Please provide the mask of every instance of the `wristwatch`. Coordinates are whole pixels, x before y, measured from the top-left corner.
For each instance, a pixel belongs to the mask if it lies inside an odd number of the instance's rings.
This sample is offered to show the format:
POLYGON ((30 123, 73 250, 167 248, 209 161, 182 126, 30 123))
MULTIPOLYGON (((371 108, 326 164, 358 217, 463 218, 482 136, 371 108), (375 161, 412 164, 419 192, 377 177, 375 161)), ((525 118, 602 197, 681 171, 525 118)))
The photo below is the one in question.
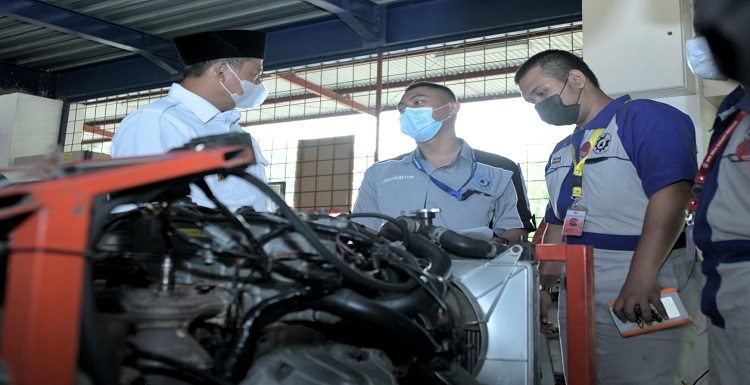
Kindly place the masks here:
POLYGON ((550 286, 540 285, 539 287, 540 291, 542 291, 546 292, 550 294, 552 294, 552 287, 550 286))

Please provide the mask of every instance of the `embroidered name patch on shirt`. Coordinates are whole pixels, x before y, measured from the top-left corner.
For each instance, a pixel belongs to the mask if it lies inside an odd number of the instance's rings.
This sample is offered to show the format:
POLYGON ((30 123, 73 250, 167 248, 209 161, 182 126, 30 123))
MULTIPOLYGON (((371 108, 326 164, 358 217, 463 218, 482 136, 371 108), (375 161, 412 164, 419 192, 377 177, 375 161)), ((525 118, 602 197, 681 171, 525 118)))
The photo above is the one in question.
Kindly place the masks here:
POLYGON ((416 177, 413 175, 398 175, 400 176, 396 176, 384 179, 380 182, 383 184, 399 180, 408 180, 413 179, 416 177))

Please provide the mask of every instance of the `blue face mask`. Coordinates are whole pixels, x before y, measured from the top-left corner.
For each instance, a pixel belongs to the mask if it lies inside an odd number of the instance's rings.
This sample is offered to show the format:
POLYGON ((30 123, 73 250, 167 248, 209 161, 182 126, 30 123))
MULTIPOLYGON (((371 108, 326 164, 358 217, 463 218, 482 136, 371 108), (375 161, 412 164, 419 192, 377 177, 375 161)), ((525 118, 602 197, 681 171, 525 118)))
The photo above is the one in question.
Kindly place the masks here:
POLYGON ((400 117, 401 129, 402 133, 406 134, 414 139, 418 142, 425 142, 433 138, 442 126, 442 122, 453 116, 452 114, 440 121, 436 121, 432 117, 433 112, 450 105, 450 103, 435 109, 429 107, 417 108, 411 108, 407 107, 400 117))
POLYGON ((711 51, 707 40, 703 35, 686 41, 686 54, 688 66, 695 75, 703 79, 718 80, 727 80, 727 76, 723 74, 718 67, 711 51))

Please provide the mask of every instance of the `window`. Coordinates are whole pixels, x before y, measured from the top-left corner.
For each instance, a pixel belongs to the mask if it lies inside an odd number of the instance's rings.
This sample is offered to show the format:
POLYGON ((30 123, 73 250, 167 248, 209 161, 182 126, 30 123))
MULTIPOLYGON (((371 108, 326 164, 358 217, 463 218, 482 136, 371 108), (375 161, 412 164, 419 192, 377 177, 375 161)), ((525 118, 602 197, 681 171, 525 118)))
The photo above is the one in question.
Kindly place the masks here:
POLYGON ((348 136, 317 139, 301 140, 298 147, 297 178, 295 186, 294 207, 302 211, 327 210, 333 213, 347 212, 351 209, 353 157, 352 159, 354 136, 348 136))

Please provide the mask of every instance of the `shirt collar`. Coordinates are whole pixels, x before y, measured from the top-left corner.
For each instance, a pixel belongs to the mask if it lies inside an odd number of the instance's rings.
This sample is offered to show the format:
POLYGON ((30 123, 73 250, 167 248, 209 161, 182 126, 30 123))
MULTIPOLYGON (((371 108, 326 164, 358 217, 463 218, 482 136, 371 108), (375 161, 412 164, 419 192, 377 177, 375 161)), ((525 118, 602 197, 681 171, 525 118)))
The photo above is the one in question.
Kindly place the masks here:
MULTIPOLYGON (((457 158, 461 158, 468 163, 472 163, 472 150, 470 146, 463 139, 459 138, 462 144, 462 147, 456 158, 453 160, 449 166, 455 164, 457 158)), ((415 151, 411 153, 412 158, 416 154, 420 160, 426 160, 426 159, 418 146, 415 151)), ((410 159, 409 162, 413 162, 410 159)))
POLYGON ((470 146, 462 139, 460 139, 462 143, 462 148, 458 155, 461 158, 467 162, 471 163, 472 161, 472 150, 470 146))
POLYGON ((749 95, 745 95, 740 102, 737 103, 736 108, 737 108, 746 112, 750 112, 750 93, 749 95))
POLYGON ((632 98, 628 95, 624 95, 607 104, 589 123, 585 125, 584 129, 594 129, 607 127, 619 108, 632 98))
MULTIPOLYGON (((739 86, 729 94, 725 99, 731 102, 736 101, 734 105, 735 108, 743 111, 750 112, 750 94, 746 93, 742 87, 743 86, 739 86)), ((722 112, 722 108, 720 107, 718 112, 722 112)))
POLYGON ((215 118, 219 118, 231 124, 240 119, 240 112, 234 109, 222 112, 209 102, 203 98, 183 87, 182 85, 174 83, 170 88, 168 96, 178 101, 183 104, 189 109, 204 123, 206 123, 215 118))

